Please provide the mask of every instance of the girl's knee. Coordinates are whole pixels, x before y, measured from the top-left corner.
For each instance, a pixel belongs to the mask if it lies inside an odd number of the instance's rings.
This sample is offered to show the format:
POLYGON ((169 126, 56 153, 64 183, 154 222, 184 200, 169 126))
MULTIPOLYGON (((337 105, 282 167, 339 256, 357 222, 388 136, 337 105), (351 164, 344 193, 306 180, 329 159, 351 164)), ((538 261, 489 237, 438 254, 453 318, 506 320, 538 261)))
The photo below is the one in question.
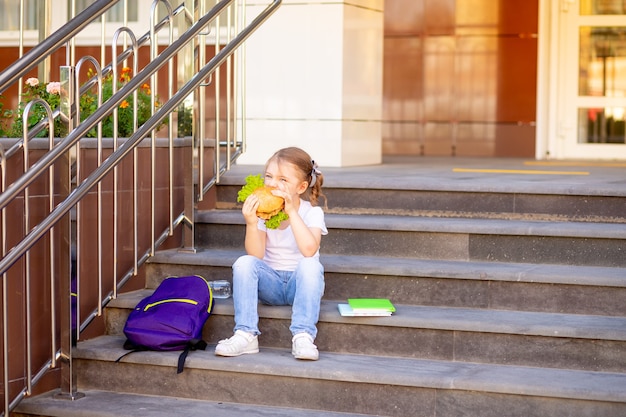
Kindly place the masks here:
POLYGON ((234 263, 232 267, 234 268, 232 269, 238 269, 247 268, 254 265, 256 259, 257 260, 259 259, 251 255, 243 255, 238 258, 234 263))
POLYGON ((233 279, 245 279, 253 275, 256 269, 257 262, 261 261, 257 258, 250 255, 243 255, 237 259, 234 263, 232 267, 233 271, 233 279))
POLYGON ((299 270, 304 271, 311 274, 319 274, 323 275, 324 269, 321 263, 318 258, 314 257, 308 257, 300 260, 298 267, 299 270))
POLYGON ((319 290, 323 291, 324 285, 324 268, 317 258, 305 258, 300 261, 296 274, 299 285, 310 289, 311 290, 319 290))

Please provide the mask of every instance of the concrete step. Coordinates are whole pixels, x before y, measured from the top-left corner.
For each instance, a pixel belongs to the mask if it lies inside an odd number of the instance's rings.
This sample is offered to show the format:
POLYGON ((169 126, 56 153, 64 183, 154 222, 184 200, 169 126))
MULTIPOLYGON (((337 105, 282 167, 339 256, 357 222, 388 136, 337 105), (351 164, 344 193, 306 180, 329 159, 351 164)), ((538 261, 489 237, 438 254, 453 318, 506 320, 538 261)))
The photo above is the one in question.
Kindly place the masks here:
POLYGON ((207 401, 192 399, 163 396, 132 394, 114 391, 83 390, 84 397, 74 401, 70 401, 58 398, 58 390, 24 400, 12 414, 13 417, 172 417, 199 417, 203 416, 220 417, 265 417, 269 416, 276 417, 362 417, 366 414, 326 412, 318 410, 308 410, 233 403, 217 401, 207 401))
MULTIPOLYGON (((563 221, 586 221, 626 223, 626 213, 623 209, 626 196, 612 190, 590 189, 578 191, 571 187, 540 188, 518 183, 501 184, 493 187, 481 182, 445 181, 423 177, 411 179, 405 175, 390 179, 387 172, 378 177, 374 175, 355 176, 339 171, 334 177, 330 171, 324 185, 324 193, 328 198, 328 213, 417 215, 422 216, 563 221)), ((245 172, 228 172, 217 186, 218 208, 225 209, 237 208, 236 200, 237 194, 245 180, 245 172)))
MULTIPOLYGON (((347 215, 328 214, 325 219, 330 233, 322 239, 321 253, 337 255, 380 256, 425 259, 553 264, 617 267, 626 267, 626 224, 536 221, 415 217, 411 216, 347 215)), ((240 213, 233 210, 212 210, 198 213, 197 242, 199 247, 214 249, 241 249, 244 232, 244 222, 240 213)))
MULTIPOLYGON (((595 316, 418 306, 396 304, 397 311, 392 317, 341 317, 335 301, 323 301, 318 326, 319 331, 316 343, 322 352, 342 352, 346 353, 502 364, 615 372, 626 372, 626 318, 595 316)), ((259 305, 261 335, 258 340, 261 346, 276 348, 290 347, 291 337, 289 330, 291 308, 259 305)), ((212 315, 205 326, 203 337, 210 344, 232 335, 234 323, 234 311, 232 299, 217 299, 212 315)), ((122 335, 127 315, 141 299, 150 294, 152 290, 141 290, 119 295, 106 310, 107 334, 122 335)))
POLYGON ((119 363, 113 363, 123 352, 121 337, 105 336, 80 343, 76 350, 77 379, 79 390, 111 390, 117 388, 131 394, 170 396, 209 401, 339 412, 387 416, 456 416, 460 415, 501 416, 522 416, 535 415, 576 416, 601 415, 605 417, 620 416, 626 412, 626 374, 480 364, 455 361, 444 361, 333 353, 324 352, 316 362, 298 361, 291 356, 290 349, 261 348, 260 354, 231 358, 215 357, 212 345, 205 351, 193 351, 187 359, 184 373, 176 375, 177 352, 139 352, 128 355, 119 363))
MULTIPOLYGON (((576 314, 588 314, 626 317, 626 303, 621 302, 626 298, 626 268, 618 268, 541 264, 431 260, 369 256, 352 256, 323 254, 321 258, 325 268, 326 286, 324 298, 328 300, 344 300, 350 297, 383 297, 392 299, 401 304, 546 312, 576 314)), ((147 288, 155 288, 166 276, 198 274, 210 280, 232 279, 232 263, 243 253, 241 249, 226 250, 206 249, 193 254, 174 250, 158 251, 147 265, 147 288)))

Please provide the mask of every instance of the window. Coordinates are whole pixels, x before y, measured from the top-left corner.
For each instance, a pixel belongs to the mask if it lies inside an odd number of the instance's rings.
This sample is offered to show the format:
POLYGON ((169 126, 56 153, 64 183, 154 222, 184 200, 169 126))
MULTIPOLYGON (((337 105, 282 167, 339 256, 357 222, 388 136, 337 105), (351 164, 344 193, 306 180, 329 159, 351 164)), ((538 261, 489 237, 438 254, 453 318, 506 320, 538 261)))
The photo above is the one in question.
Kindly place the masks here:
MULTIPOLYGON (((19 31, 20 25, 20 4, 21 0, 0 0, 0 30, 5 31, 19 31)), ((24 0, 24 25, 25 30, 35 30, 37 27, 37 4, 38 0, 24 0)))
MULTIPOLYGON (((138 1, 120 1, 114 6, 106 13, 106 22, 124 22, 124 10, 125 2, 128 6, 128 22, 138 22, 138 1)), ((76 15, 82 11, 90 5, 94 0, 76 0, 76 15)))
POLYGON ((626 3, 623 2, 623 0, 581 0, 580 5, 581 10, 580 15, 615 15, 626 14, 626 3))
MULTIPOLYGON (((20 13, 20 4, 22 0, 0 0, 0 31, 19 31, 20 13)), ((128 4, 128 22, 138 22, 138 1, 120 1, 109 10, 106 15, 107 22, 123 22, 125 2, 128 4)), ((38 18, 37 13, 42 7, 39 0, 23 0, 24 4, 24 15, 25 30, 36 30, 38 26, 37 23, 38 18)), ((76 14, 81 12, 94 2, 92 0, 76 0, 76 14)), ((59 4, 55 2, 57 7, 59 4)))

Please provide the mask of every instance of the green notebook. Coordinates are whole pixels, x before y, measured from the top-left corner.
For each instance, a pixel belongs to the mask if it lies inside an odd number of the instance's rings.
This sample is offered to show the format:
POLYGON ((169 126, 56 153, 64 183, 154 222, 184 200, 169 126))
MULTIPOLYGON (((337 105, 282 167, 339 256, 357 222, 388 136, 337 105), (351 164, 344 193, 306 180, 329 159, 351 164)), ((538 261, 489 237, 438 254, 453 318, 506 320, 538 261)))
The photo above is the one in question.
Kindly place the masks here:
POLYGON ((364 317, 368 316, 373 317, 392 316, 392 312, 388 310, 373 309, 365 310, 358 312, 354 312, 352 308, 351 308, 349 304, 343 304, 339 303, 338 306, 339 311, 342 316, 354 317, 359 316, 364 317))
POLYGON ((395 312, 396 310, 394 306, 389 299, 375 298, 351 298, 347 301, 354 312, 365 312, 375 310, 380 310, 384 311, 395 312))

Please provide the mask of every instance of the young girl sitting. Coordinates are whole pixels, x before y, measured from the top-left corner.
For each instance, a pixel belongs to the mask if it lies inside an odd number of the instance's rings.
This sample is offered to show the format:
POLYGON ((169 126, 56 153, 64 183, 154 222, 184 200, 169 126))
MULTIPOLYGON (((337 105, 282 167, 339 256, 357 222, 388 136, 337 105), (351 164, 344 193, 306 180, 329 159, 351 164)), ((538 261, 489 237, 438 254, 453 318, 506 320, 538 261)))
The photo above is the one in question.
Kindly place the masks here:
POLYGON ((319 197, 324 198, 321 189, 323 178, 315 163, 306 152, 299 148, 289 147, 278 151, 266 162, 264 179, 265 185, 273 188, 272 194, 284 199, 284 212, 290 217, 281 223, 277 229, 267 229, 264 220, 259 219, 256 214, 259 203, 258 197, 252 194, 243 202, 242 213, 246 221, 245 244, 246 255, 240 257, 233 265, 233 296, 235 312, 234 336, 217 343, 215 354, 221 356, 234 356, 258 352, 259 319, 257 309, 258 301, 270 305, 292 305, 292 312, 290 330, 292 334, 292 354, 296 359, 317 360, 319 356, 315 341, 321 300, 324 290, 324 269, 319 260, 320 237, 327 234, 322 207, 317 206, 319 197))

